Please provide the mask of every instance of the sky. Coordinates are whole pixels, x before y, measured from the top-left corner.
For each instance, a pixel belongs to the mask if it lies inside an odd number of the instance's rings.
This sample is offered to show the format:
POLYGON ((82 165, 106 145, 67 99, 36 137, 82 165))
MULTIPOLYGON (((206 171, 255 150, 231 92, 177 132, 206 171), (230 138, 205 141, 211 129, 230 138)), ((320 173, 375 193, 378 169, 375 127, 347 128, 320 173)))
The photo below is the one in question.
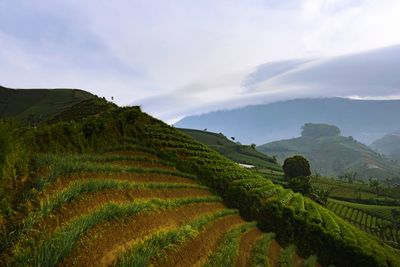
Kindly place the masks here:
MULTIPOLYGON (((257 72, 262 65, 269 62, 287 62, 291 65, 308 60, 323 59, 400 44, 400 1, 396 0, 196 0, 56 0, 0 0, 0 85, 15 88, 80 88, 110 99, 112 95, 118 105, 139 105, 151 114, 168 122, 172 122, 186 115, 285 98, 291 95, 302 96, 298 89, 275 85, 268 88, 268 94, 260 97, 255 94, 249 95, 245 80, 252 73, 257 72)), ((361 98, 370 96, 370 92, 354 91, 350 95, 361 98)), ((322 88, 318 95, 325 95, 322 88)), ((387 92, 389 97, 397 94, 387 92)))

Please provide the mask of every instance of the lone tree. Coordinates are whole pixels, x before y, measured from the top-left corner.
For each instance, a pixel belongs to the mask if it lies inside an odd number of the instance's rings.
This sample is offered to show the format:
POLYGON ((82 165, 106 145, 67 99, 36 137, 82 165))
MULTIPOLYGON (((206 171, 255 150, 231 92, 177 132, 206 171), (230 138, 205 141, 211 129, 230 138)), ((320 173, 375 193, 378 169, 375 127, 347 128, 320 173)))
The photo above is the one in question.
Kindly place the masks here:
POLYGON ((285 159, 284 163, 283 168, 285 175, 288 180, 288 187, 292 189, 293 191, 303 193, 301 194, 309 195, 312 191, 311 181, 310 176, 311 174, 310 165, 307 159, 302 156, 297 155, 292 157, 285 159))
POLYGON ((304 176, 302 177, 307 177, 311 175, 310 165, 307 159, 302 156, 298 155, 295 155, 295 156, 285 159, 283 166, 283 168, 286 178, 290 179, 295 177, 304 176))

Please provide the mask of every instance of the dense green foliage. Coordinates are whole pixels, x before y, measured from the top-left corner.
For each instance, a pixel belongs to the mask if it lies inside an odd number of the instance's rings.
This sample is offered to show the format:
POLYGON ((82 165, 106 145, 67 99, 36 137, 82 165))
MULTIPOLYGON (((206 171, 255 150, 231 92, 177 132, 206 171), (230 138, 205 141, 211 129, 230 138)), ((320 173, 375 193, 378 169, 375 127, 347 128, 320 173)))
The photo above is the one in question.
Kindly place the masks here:
POLYGON ((311 175, 310 165, 307 159, 302 156, 298 155, 295 155, 295 156, 285 159, 283 166, 283 169, 286 177, 289 179, 297 177, 302 176, 306 177, 311 175))

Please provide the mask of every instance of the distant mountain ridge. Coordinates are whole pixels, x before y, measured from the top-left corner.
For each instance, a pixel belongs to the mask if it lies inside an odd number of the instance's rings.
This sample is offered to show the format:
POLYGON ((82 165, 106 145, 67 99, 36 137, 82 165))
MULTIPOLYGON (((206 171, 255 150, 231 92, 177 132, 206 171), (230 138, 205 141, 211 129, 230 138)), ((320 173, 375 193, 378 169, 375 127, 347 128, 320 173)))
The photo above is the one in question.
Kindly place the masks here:
POLYGON ((358 100, 342 98, 306 98, 275 102, 270 104, 249 106, 230 110, 217 111, 195 116, 186 117, 176 123, 175 126, 185 128, 202 129, 206 128, 214 132, 221 132, 226 135, 235 137, 239 142, 261 144, 277 140, 288 139, 299 135, 299 128, 306 123, 324 123, 336 125, 341 129, 344 136, 352 136, 356 139, 364 143, 368 144, 388 133, 400 130, 400 120, 397 118, 400 113, 400 100, 358 100))
POLYGON ((340 131, 337 127, 324 124, 308 124, 304 125, 301 137, 273 142, 256 147, 258 150, 269 155, 276 155, 281 162, 286 158, 295 155, 303 155, 309 160, 313 170, 324 175, 344 175, 347 173, 355 174, 357 178, 366 180, 370 177, 381 179, 389 177, 394 177, 397 175, 398 167, 390 161, 363 144, 350 137, 345 137, 340 135, 340 131))

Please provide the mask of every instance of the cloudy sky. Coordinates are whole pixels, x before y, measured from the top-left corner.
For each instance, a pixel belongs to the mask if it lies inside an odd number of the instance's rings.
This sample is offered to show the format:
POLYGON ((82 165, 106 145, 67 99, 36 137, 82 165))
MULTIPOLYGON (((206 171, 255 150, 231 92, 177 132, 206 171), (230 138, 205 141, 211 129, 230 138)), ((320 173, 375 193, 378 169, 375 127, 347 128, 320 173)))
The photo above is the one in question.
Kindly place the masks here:
MULTIPOLYGON (((160 118, 171 122, 185 115, 257 102, 257 89, 253 90, 251 96, 245 85, 250 73, 259 70, 258 66, 267 62, 284 61, 290 65, 378 48, 400 44, 400 0, 394 0, 192 0, 84 0, 0 0, 0 84, 7 87, 20 88, 82 88, 100 96, 111 97, 120 105, 139 104, 147 111, 160 118)), ((286 97, 297 89, 280 87, 275 85, 268 93, 272 99, 279 99, 279 95, 286 97)), ((348 93, 358 97, 368 97, 369 93, 355 92, 348 93)), ((386 91, 388 96, 397 96, 392 91, 386 91)))

